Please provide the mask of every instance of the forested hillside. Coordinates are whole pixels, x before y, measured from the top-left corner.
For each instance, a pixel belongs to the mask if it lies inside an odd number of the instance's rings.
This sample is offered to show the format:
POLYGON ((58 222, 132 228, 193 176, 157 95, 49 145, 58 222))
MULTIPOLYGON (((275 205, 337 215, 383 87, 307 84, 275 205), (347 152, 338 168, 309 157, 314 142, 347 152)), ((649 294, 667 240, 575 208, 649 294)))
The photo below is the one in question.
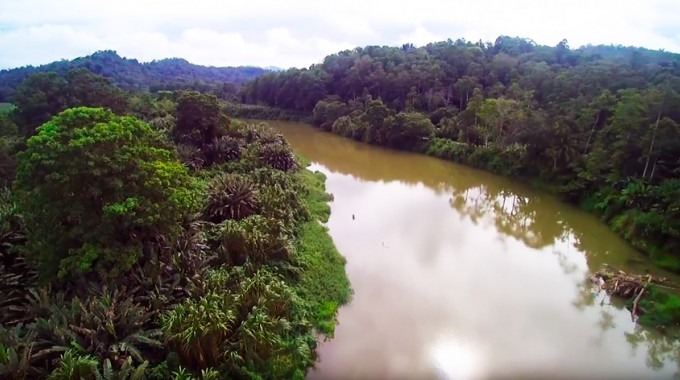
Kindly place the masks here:
POLYGON ((493 43, 474 43, 461 40, 432 43, 420 48, 409 45, 398 47, 369 46, 330 55, 321 63, 302 70, 295 69, 263 75, 246 84, 240 93, 243 102, 274 107, 312 117, 316 125, 326 130, 369 143, 420 152, 486 169, 504 175, 522 178, 557 192, 566 199, 597 213, 616 231, 638 248, 651 254, 658 264, 680 271, 680 81, 680 54, 622 46, 587 46, 572 50, 566 40, 553 47, 538 45, 527 39, 501 36, 493 43))
POLYGON ((84 68, 94 73, 109 78, 117 85, 124 89, 133 90, 145 90, 149 91, 189 89, 211 92, 222 97, 234 94, 238 88, 234 86, 269 71, 258 67, 209 67, 192 64, 181 58, 166 59, 145 63, 141 63, 134 59, 121 58, 115 51, 99 51, 89 56, 77 58, 72 60, 63 60, 36 67, 30 66, 0 71, 0 102, 8 101, 15 88, 26 78, 31 74, 39 72, 54 72, 62 74, 76 68, 84 68))
POLYGON ((0 113, 0 349, 0 379, 218 379, 231 378, 302 379, 316 360, 317 334, 333 335, 337 309, 350 298, 350 285, 344 269, 345 262, 324 227, 330 213, 323 175, 306 170, 282 135, 267 126, 240 123, 224 114, 216 95, 186 90, 153 94, 124 91, 107 78, 78 67, 62 74, 55 72, 34 73, 17 86, 13 106, 5 106, 0 113))

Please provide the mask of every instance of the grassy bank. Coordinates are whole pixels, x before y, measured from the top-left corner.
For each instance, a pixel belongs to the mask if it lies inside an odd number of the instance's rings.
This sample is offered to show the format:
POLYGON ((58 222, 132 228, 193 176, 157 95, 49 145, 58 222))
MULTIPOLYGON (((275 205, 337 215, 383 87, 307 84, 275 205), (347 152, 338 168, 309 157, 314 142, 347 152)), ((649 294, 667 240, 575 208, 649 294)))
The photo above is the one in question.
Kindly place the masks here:
POLYGON ((328 337, 333 335, 338 307, 349 301, 351 294, 350 284, 345 271, 345 259, 337 250, 326 228, 321 222, 326 222, 330 214, 330 208, 328 203, 332 198, 325 190, 325 177, 324 173, 305 170, 300 174, 307 190, 303 197, 304 201, 312 216, 312 220, 302 224, 298 244, 298 251, 305 269, 301 276, 299 284, 300 294, 311 307, 314 327, 328 337))

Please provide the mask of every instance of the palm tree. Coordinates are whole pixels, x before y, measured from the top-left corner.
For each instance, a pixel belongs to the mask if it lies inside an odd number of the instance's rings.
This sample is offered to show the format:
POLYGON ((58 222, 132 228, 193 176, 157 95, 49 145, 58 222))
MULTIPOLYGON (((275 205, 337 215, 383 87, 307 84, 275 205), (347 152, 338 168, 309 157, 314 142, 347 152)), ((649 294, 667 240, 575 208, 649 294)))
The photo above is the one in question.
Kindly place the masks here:
POLYGON ((208 199, 206 207, 204 211, 204 217, 215 224, 229 219, 234 220, 239 220, 259 212, 260 206, 258 199, 259 192, 255 187, 250 179, 242 175, 229 173, 220 175, 213 179, 208 185, 208 199))

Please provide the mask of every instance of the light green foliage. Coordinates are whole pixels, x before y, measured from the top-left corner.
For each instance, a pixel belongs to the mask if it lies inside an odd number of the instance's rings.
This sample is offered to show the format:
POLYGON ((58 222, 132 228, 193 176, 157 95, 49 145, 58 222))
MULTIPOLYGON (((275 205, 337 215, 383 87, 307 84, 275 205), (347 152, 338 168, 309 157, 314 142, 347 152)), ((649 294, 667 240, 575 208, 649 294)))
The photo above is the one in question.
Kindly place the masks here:
POLYGON ((104 277, 113 277, 130 268, 142 255, 143 244, 158 235, 170 237, 178 232, 184 215, 194 210, 197 202, 194 182, 183 165, 179 163, 163 141, 149 126, 133 117, 120 117, 104 109, 81 107, 63 112, 39 128, 37 134, 28 140, 27 149, 21 155, 20 165, 15 185, 20 206, 24 214, 29 235, 29 246, 32 257, 39 262, 42 275, 46 278, 51 278, 58 273, 61 278, 95 269, 104 277))
POLYGON ((195 376, 189 371, 186 368, 182 367, 179 370, 172 373, 172 380, 218 380, 222 379, 220 372, 214 369, 205 369, 201 370, 199 375, 195 376))
POLYGON ((10 103, 0 102, 0 114, 4 114, 9 113, 15 109, 16 108, 14 104, 10 103))
POLYGON ((49 380, 70 380, 94 378, 99 362, 95 357, 87 355, 79 355, 72 350, 67 350, 62 357, 58 368, 53 371, 47 378, 49 380))
POLYGON ((132 358, 128 357, 123 363, 119 370, 114 369, 110 359, 105 359, 101 367, 98 359, 92 356, 79 354, 74 349, 68 349, 62 356, 58 366, 47 378, 47 380, 80 380, 84 379, 103 380, 145 380, 148 361, 136 367, 132 363, 132 358))
POLYGON ((184 364, 193 369, 220 368, 235 374, 256 370, 262 378, 289 378, 312 360, 312 336, 296 335, 296 331, 306 331, 305 323, 298 309, 301 302, 285 279, 266 269, 262 268, 252 273, 245 268, 219 269, 211 273, 203 285, 206 293, 199 299, 185 301, 163 316, 163 328, 170 345, 175 348, 182 358, 184 364))
POLYGON ((456 162, 466 163, 467 158, 471 152, 469 145, 457 142, 444 138, 434 138, 430 143, 425 153, 432 156, 456 162))
POLYGON ((667 291, 652 285, 649 289, 649 294, 642 298, 639 307, 646 311, 640 318, 640 323, 649 326, 654 327, 660 325, 677 325, 680 321, 680 297, 667 291))
POLYGON ((350 284, 344 269, 346 261, 337 250, 326 228, 319 222, 326 222, 330 214, 330 208, 327 203, 331 198, 325 191, 324 185, 325 177, 322 173, 306 171, 301 174, 307 190, 305 199, 313 219, 303 224, 300 234, 298 249, 298 255, 305 269, 300 278, 300 295, 310 305, 312 320, 316 328, 328 337, 332 337, 336 321, 336 316, 338 308, 349 301, 351 294, 350 284))

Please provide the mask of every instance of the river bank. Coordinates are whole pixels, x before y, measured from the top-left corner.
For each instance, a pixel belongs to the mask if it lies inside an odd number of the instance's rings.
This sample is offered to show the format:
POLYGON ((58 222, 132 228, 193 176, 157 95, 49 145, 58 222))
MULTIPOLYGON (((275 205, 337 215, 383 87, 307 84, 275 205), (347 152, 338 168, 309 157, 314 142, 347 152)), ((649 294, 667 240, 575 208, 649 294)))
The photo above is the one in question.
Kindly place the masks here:
MULTIPOLYGON (((527 176, 519 165, 519 161, 509 164, 501 160, 509 161, 520 160, 509 152, 497 151, 492 147, 476 146, 456 142, 445 138, 434 138, 414 144, 409 144, 407 149, 400 149, 434 157, 476 168, 524 182, 536 188, 560 197, 564 201, 575 205, 596 216, 612 230, 628 242, 633 247, 649 256, 658 266, 680 274, 680 258, 663 250, 654 242, 645 238, 638 231, 642 229, 634 220, 640 212, 636 208, 626 213, 625 204, 631 202, 624 193, 633 191, 625 189, 621 191, 606 188, 595 191, 584 197, 574 195, 583 190, 571 189, 563 183, 553 183, 537 176, 527 176)), ((248 118, 293 121, 311 123, 313 117, 265 106, 244 104, 230 104, 225 108, 238 115, 247 115, 248 118)), ((358 127, 346 126, 335 128, 335 119, 325 123, 325 131, 374 145, 385 146, 385 144, 377 144, 371 139, 366 140, 367 133, 358 133, 358 127)))
POLYGON ((327 226, 334 243, 347 260, 346 270, 354 290, 352 301, 340 308, 333 339, 318 346, 319 360, 308 378, 497 378, 513 372, 533 378, 558 373, 571 378, 673 376, 677 371, 678 342, 672 335, 634 323, 625 303, 594 287, 589 277, 605 264, 633 273, 649 273, 678 280, 671 274, 656 267, 594 217, 550 195, 513 180, 435 158, 358 143, 303 124, 287 122, 270 122, 290 143, 294 150, 314 163, 309 168, 326 174, 326 189, 334 198, 327 226))

